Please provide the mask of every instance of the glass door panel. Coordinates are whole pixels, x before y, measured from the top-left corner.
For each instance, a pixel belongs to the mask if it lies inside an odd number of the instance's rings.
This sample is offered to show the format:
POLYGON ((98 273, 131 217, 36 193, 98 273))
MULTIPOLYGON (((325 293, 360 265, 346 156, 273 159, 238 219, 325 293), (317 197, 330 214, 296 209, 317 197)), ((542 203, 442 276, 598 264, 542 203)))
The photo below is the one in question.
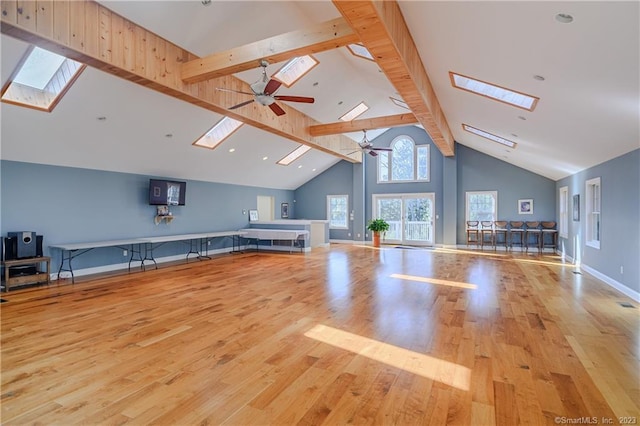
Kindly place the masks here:
POLYGON ((433 230, 432 199, 428 197, 420 198, 412 197, 403 198, 404 210, 404 243, 409 244, 433 244, 433 230))
POLYGON ((373 196, 374 214, 376 218, 381 218, 388 222, 390 227, 384 238, 384 243, 391 244, 428 245, 434 245, 434 193, 424 193, 422 194, 377 194, 373 196))
POLYGON ((389 229, 384 236, 384 242, 400 243, 402 240, 402 198, 389 198, 385 197, 377 199, 376 207, 377 211, 376 218, 384 219, 390 225, 389 229))

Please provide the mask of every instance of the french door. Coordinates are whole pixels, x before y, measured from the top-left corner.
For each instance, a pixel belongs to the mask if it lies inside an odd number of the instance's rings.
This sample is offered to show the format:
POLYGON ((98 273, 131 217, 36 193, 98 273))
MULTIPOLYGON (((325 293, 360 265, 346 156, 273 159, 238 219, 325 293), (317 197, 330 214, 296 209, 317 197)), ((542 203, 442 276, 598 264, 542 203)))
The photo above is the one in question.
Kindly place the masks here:
POLYGON ((413 194, 373 194, 373 209, 374 217, 383 219, 390 224, 390 228, 385 234, 384 242, 392 244, 423 245, 434 245, 434 237, 435 197, 434 193, 417 193, 413 194))

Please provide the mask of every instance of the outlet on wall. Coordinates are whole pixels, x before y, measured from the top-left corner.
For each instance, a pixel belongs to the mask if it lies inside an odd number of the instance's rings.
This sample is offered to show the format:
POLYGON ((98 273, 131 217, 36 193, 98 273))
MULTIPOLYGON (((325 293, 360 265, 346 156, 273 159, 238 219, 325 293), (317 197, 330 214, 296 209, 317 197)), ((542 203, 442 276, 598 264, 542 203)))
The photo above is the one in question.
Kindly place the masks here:
POLYGON ((128 251, 127 250, 123 250, 123 256, 127 257, 126 256, 128 255, 128 251))
POLYGON ((622 276, 623 272, 623 267, 621 264, 620 269, 620 273, 622 276))

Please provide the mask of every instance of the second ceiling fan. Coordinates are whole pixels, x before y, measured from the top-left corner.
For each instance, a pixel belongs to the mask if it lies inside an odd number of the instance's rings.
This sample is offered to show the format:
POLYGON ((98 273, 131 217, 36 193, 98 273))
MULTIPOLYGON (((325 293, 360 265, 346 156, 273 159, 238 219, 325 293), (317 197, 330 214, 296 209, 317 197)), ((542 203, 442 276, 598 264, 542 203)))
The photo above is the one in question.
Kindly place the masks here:
POLYGON ((314 103, 315 99, 311 97, 280 95, 274 95, 282 83, 274 79, 269 79, 266 72, 266 67, 270 64, 265 60, 260 60, 260 66, 262 69, 262 74, 261 79, 251 84, 250 87, 253 93, 229 89, 219 88, 216 90, 226 91, 254 96, 254 99, 239 103, 229 108, 231 110, 236 109, 249 104, 255 101, 264 106, 268 106, 276 115, 280 116, 286 113, 275 101, 277 100, 291 102, 314 103))

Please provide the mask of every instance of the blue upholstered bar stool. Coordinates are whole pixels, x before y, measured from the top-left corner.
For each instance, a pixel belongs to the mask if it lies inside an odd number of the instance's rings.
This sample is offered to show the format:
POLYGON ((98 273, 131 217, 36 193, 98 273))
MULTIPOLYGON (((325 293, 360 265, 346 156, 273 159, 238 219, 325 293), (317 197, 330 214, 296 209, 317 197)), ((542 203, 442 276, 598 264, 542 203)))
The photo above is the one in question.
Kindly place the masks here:
POLYGON ((541 248, 544 253, 544 248, 552 248, 553 252, 555 253, 557 249, 557 240, 558 232, 556 228, 556 222, 552 221, 541 221, 541 233, 542 231, 541 240, 541 248))
POLYGON ((494 221, 494 234, 493 239, 494 251, 497 250, 497 246, 501 244, 504 245, 506 251, 508 244, 508 221, 494 221))
POLYGON ((542 240, 541 235, 540 222, 536 221, 526 221, 525 240, 525 244, 526 252, 528 252, 530 247, 537 248, 539 254, 541 251, 541 246, 542 240))
POLYGON ((485 243, 486 244, 491 247, 493 244, 494 235, 493 230, 493 221, 480 221, 480 234, 481 248, 484 248, 485 243))
POLYGON ((524 250, 525 245, 524 242, 524 237, 525 231, 524 226, 524 222, 520 221, 509 221, 509 249, 512 250, 514 245, 519 245, 524 250))
POLYGON ((479 245, 480 241, 479 225, 479 221, 467 221, 466 223, 467 247, 471 244, 479 245))

